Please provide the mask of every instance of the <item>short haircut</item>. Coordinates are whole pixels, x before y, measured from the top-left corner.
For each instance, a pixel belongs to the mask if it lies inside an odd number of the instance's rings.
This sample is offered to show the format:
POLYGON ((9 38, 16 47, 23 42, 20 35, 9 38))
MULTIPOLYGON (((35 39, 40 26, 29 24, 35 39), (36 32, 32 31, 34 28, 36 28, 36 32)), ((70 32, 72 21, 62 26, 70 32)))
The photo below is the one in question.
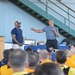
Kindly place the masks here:
POLYGON ((10 54, 11 53, 15 50, 11 48, 10 50, 9 48, 9 56, 10 54))
POLYGON ((66 52, 62 50, 63 51, 57 51, 56 54, 56 59, 58 63, 63 64, 66 62, 67 57, 67 53, 66 52))
POLYGON ((32 53, 33 52, 31 48, 27 48, 26 51, 28 53, 32 53))
POLYGON ((14 50, 11 54, 10 52, 9 59, 9 61, 11 65, 12 68, 20 68, 24 67, 28 59, 27 53, 24 51, 20 49, 16 49, 18 50, 14 50))
POLYGON ((5 50, 4 50, 3 54, 5 60, 6 58, 8 61, 9 57, 9 49, 5 50))
POLYGON ((51 19, 49 20, 48 21, 49 24, 49 21, 52 21, 54 25, 54 21, 51 19))
POLYGON ((39 61, 39 55, 38 54, 33 52, 34 53, 30 53, 28 57, 29 65, 29 67, 36 67, 38 65, 39 61))
POLYGON ((41 50, 39 53, 39 57, 44 58, 42 59, 47 59, 49 56, 47 50, 41 50))
POLYGON ((46 63, 41 65, 40 65, 36 67, 34 74, 35 75, 64 75, 62 71, 58 65, 54 63, 46 63))

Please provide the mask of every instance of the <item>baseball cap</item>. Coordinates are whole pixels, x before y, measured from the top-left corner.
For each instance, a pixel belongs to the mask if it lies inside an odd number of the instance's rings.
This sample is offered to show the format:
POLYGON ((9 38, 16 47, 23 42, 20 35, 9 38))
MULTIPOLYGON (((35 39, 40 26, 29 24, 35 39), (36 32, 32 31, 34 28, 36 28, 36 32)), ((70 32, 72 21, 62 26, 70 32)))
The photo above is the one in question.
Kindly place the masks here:
POLYGON ((18 21, 14 21, 16 22, 15 23, 20 24, 22 23, 18 21))

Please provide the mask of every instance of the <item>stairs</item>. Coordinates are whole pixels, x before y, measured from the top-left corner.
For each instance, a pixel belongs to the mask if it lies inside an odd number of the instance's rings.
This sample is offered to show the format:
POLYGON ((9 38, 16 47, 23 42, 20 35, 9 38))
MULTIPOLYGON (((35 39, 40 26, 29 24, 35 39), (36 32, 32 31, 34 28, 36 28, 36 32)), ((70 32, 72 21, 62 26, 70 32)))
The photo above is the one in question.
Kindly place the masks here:
POLYGON ((46 25, 48 25, 48 20, 53 19, 55 24, 55 27, 56 25, 59 29, 59 33, 65 37, 69 39, 75 39, 75 32, 74 34, 75 31, 72 29, 70 28, 69 30, 68 26, 63 23, 51 15, 46 13, 46 12, 34 4, 28 0, 8 0, 20 8, 34 17, 46 25))

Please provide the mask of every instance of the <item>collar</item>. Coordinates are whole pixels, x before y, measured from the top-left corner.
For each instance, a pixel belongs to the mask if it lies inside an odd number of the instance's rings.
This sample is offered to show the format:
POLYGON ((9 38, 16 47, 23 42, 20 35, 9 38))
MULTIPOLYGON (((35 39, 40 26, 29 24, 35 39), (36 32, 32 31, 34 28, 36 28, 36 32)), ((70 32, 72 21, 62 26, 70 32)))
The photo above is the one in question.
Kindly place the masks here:
POLYGON ((34 69, 30 68, 26 68, 26 72, 29 73, 34 72, 34 69))
POLYGON ((52 62, 51 60, 47 59, 43 61, 42 60, 41 64, 52 62))
POLYGON ((23 71, 19 72, 16 72, 12 74, 14 75, 20 75, 27 74, 27 72, 23 71))
POLYGON ((60 64, 58 65, 62 68, 67 68, 69 67, 64 64, 60 64))

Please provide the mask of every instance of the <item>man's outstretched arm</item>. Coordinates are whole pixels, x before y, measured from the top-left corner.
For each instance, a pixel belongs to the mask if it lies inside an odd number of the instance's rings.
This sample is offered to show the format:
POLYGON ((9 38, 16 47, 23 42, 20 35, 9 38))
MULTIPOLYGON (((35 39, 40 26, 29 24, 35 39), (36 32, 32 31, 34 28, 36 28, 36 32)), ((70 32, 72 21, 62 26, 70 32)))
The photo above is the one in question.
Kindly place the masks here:
POLYGON ((42 33, 44 31, 42 29, 38 30, 33 28, 30 29, 34 31, 37 33, 42 33))

